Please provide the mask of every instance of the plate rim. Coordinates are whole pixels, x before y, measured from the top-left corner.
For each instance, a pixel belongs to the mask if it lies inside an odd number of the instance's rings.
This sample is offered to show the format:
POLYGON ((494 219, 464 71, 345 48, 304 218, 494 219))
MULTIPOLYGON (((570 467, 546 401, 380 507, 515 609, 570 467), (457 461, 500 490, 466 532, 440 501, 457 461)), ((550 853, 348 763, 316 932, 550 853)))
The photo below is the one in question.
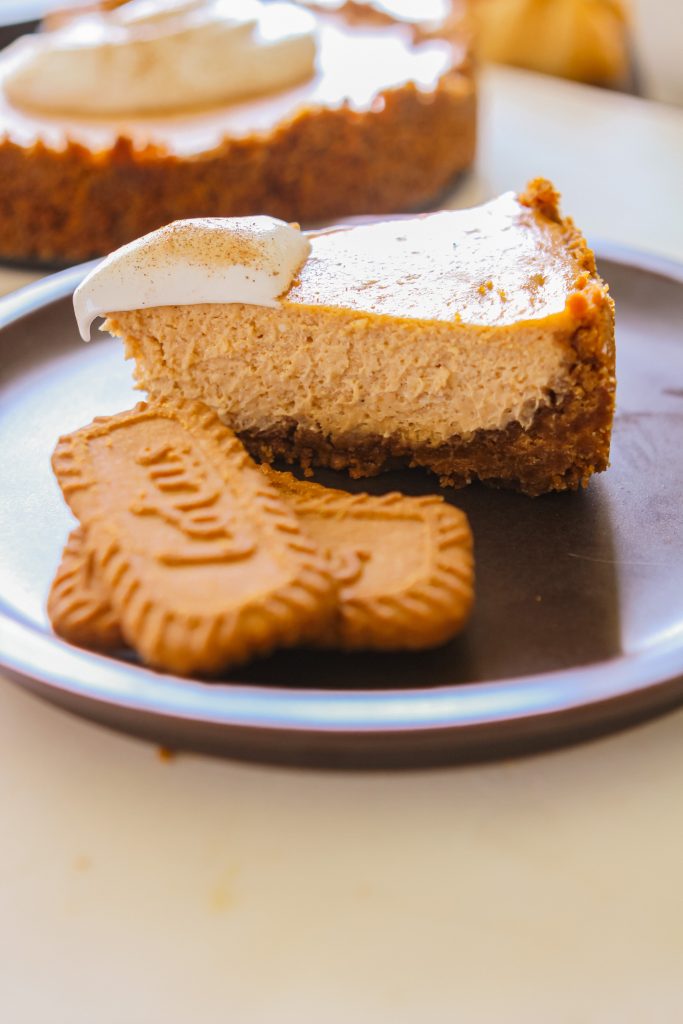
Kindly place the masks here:
POLYGON ((301 731, 386 733, 445 728, 467 729, 529 719, 537 715, 568 713, 683 681, 683 636, 680 641, 595 663, 555 671, 496 680, 422 688, 346 690, 263 685, 240 682, 201 681, 167 674, 74 646, 10 617, 0 609, 0 668, 16 677, 29 678, 77 697, 108 702, 138 712, 203 723, 301 731), (33 658, 7 653, 6 645, 12 634, 56 655, 50 670, 33 658), (497 697, 517 692, 516 710, 497 697), (210 714, 204 706, 204 696, 211 693, 210 714), (646 683, 642 677, 643 665, 651 669, 646 683), (638 682, 624 687, 624 674, 638 682), (294 707, 306 713, 305 719, 291 713, 294 707), (89 674, 94 668, 99 678, 94 683, 89 674), (482 703, 489 709, 485 714, 476 710, 482 703), (160 693, 175 699, 160 702, 160 693), (382 718, 386 706, 394 712, 382 718), (266 707, 266 713, 258 713, 261 703, 266 707), (274 706, 282 710, 273 716, 274 706), (343 711, 353 710, 345 719, 343 711), (356 709, 364 711, 362 720, 356 709))
MULTIPOLYGON (((311 738, 325 743, 330 738, 382 737, 389 740, 446 731, 452 737, 495 730, 547 725, 550 720, 572 720, 601 708, 604 717, 613 719, 630 717, 621 704, 646 699, 653 714, 683 700, 683 633, 677 630, 665 643, 589 664, 537 674, 424 688, 346 690, 253 684, 241 682, 207 682, 181 678, 75 647, 21 619, 0 605, 0 669, 17 682, 58 703, 83 702, 86 706, 113 707, 152 722, 192 723, 234 730, 311 738)), ((0 330, 53 303, 64 300, 99 259, 51 274, 0 299, 0 330)), ((596 243, 596 257, 683 283, 683 263, 611 243, 596 243)), ((497 737, 482 740, 486 746, 497 746, 497 737)), ((141 733, 130 723, 124 731, 141 733)))

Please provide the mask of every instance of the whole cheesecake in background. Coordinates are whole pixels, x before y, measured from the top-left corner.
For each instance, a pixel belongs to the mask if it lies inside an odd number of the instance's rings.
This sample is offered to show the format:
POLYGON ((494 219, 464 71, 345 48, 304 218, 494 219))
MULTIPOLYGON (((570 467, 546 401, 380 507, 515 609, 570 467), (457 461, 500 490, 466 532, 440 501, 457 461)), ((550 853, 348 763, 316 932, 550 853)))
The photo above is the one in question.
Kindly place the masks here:
POLYGON ((177 218, 263 214, 309 224, 359 213, 379 213, 421 208, 434 200, 473 159, 475 142, 475 88, 468 35, 459 0, 424 0, 405 16, 406 5, 392 2, 295 4, 242 0, 231 5, 211 0, 131 0, 112 9, 61 20, 57 29, 19 40, 0 55, 0 259, 66 264, 99 255, 177 218))
POLYGON ((461 486, 473 479, 534 494, 579 487, 608 465, 615 388, 614 311, 607 287, 597 273, 593 255, 574 223, 560 214, 558 196, 550 182, 538 179, 520 197, 510 193, 480 207, 303 234, 297 228, 265 217, 246 220, 196 220, 174 223, 114 253, 88 276, 73 297, 81 332, 87 338, 93 318, 108 314, 104 329, 122 338, 140 386, 155 398, 196 398, 212 407, 258 457, 343 469, 360 478, 400 465, 428 467, 447 485, 461 486))

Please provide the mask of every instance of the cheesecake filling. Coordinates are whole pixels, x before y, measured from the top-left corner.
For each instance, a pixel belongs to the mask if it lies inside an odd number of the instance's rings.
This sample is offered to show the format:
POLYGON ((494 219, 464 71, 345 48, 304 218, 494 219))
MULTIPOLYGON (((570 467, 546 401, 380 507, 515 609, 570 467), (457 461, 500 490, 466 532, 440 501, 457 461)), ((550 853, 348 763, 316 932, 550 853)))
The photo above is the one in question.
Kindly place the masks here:
POLYGON ((310 252, 311 243, 298 227, 268 216, 238 218, 201 218, 174 222, 118 249, 103 260, 85 279, 74 293, 74 309, 81 336, 88 342, 93 319, 113 310, 120 311, 181 304, 234 303, 271 307, 278 305, 278 297, 290 289, 298 271, 310 252))
POLYGON ((171 112, 273 93, 310 78, 315 72, 316 48, 315 17, 303 8, 288 2, 253 0, 131 0, 120 8, 75 18, 64 27, 18 40, 9 51, 17 58, 4 86, 11 102, 40 111, 95 116, 144 114, 171 112))
POLYGON ((333 441, 392 438, 407 446, 437 446, 484 431, 501 431, 514 421, 527 430, 540 407, 559 401, 570 387, 577 358, 574 339, 592 302, 602 302, 602 292, 590 286, 590 264, 576 257, 566 226, 507 194, 475 210, 437 212, 425 216, 302 235, 297 228, 266 218, 177 222, 115 252, 86 279, 74 297, 76 312, 84 338, 95 315, 107 313, 106 329, 123 338, 141 386, 153 395, 172 395, 206 401, 239 433, 281 433, 294 426, 333 441), (261 235, 246 226, 259 224, 261 235))
POLYGON ((124 339, 126 355, 136 361, 135 375, 140 387, 154 396, 173 396, 201 400, 213 408, 237 433, 259 434, 286 430, 292 425, 338 443, 384 438, 410 446, 446 444, 452 437, 469 438, 478 430, 501 430, 513 421, 528 429, 538 409, 560 396, 570 386, 570 369, 575 356, 566 332, 549 333, 547 327, 529 322, 518 329, 455 327, 434 323, 428 331, 411 321, 380 320, 373 323, 352 314, 326 318, 284 305, 280 310, 234 306, 182 306, 110 315, 103 328, 124 339))

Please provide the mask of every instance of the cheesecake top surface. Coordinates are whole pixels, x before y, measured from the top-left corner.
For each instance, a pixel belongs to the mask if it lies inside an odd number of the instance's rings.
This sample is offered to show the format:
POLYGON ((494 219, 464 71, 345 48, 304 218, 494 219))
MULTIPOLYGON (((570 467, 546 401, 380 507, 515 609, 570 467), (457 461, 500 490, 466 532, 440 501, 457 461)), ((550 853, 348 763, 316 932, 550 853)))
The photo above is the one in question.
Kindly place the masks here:
POLYGON ((239 304, 274 307, 282 311, 305 309, 332 315, 357 316, 360 322, 369 318, 509 330, 524 324, 565 326, 585 320, 605 302, 607 288, 597 275, 593 254, 571 220, 560 218, 559 197, 550 182, 536 178, 519 197, 510 192, 480 207, 329 229, 306 234, 293 225, 267 217, 237 218, 202 218, 173 222, 114 251, 89 273, 74 293, 74 307, 82 336, 87 339, 93 318, 118 312, 166 306, 239 304))
POLYGON ((522 197, 510 192, 480 207, 459 211, 443 211, 415 217, 337 229, 311 235, 312 250, 289 291, 282 298, 282 304, 338 308, 372 316, 466 324, 485 327, 505 327, 524 322, 578 314, 583 304, 569 299, 583 289, 590 301, 599 301, 603 289, 586 289, 592 277, 595 282, 593 256, 571 222, 558 217, 555 192, 548 183, 534 182, 522 197))

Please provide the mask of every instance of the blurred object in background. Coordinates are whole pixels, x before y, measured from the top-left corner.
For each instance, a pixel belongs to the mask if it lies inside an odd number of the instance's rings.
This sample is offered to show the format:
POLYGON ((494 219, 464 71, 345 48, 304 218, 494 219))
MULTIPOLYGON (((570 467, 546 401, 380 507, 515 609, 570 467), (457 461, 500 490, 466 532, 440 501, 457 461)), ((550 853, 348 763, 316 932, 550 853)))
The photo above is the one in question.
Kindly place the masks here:
POLYGON ((28 32, 34 31, 43 12, 43 5, 39 3, 33 4, 16 0, 0 0, 0 50, 8 45, 15 39, 28 32))
MULTIPOLYGON (((620 0, 471 0, 479 35, 479 54, 485 60, 508 64, 579 81, 622 88, 628 85, 630 77, 629 27, 624 2, 620 0)), ((644 7, 654 0, 640 0, 644 7)), ((672 0, 679 7, 680 0, 672 0)))
POLYGON ((630 0, 633 13, 634 33, 634 44, 639 84, 644 95, 656 100, 683 105, 683 0, 630 0))
POLYGON ((61 0, 56 0, 51 10, 47 12, 42 22, 43 27, 50 30, 57 29, 75 16, 111 10, 123 5, 127 0, 86 0, 74 0, 66 4, 61 0))
POLYGON ((97 10, 109 6, 114 6, 126 0, 99 0, 101 2, 84 0, 0 0, 0 50, 17 38, 37 29, 40 23, 50 22, 50 27, 54 27, 73 16, 74 10, 89 9, 97 10))
MULTIPOLYGON (((452 0, 454 7, 461 10, 463 3, 469 3, 479 35, 479 54, 482 59, 515 66, 587 83, 636 91, 652 99, 683 105, 683 0, 452 0)), ((128 0, 0 0, 0 48, 17 36, 36 27, 37 20, 44 14, 46 27, 56 28, 77 13, 116 8, 128 0)), ((393 0, 392 7, 419 7, 420 0, 393 0)), ((322 6, 338 6, 337 0, 321 0, 322 6)), ((383 0, 364 0, 378 5, 382 9, 383 0)))

